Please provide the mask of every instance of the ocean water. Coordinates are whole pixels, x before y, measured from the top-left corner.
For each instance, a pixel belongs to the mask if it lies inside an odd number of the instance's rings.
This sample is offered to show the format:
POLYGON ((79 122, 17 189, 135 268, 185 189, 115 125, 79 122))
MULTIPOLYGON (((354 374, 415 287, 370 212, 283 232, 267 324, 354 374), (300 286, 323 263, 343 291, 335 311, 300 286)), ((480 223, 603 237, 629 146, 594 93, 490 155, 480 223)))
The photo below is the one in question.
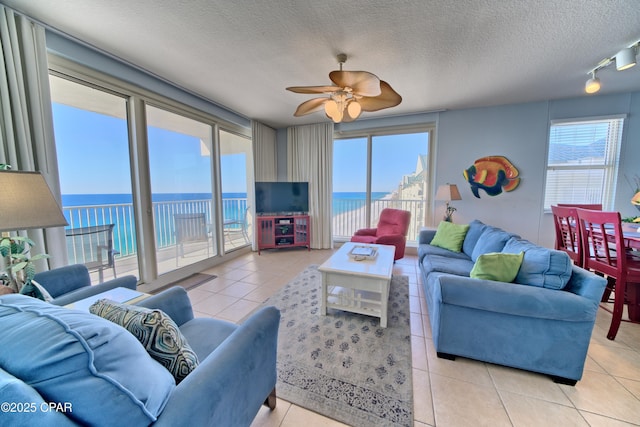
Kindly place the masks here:
MULTIPOLYGON (((131 194, 62 194, 63 210, 69 224, 68 228, 92 225, 114 223, 114 246, 123 256, 135 253, 136 245, 131 194)), ((154 203, 154 218, 156 218, 156 242, 158 247, 165 247, 175 244, 174 236, 173 213, 178 212, 206 212, 207 218, 211 218, 210 207, 211 193, 161 193, 151 195, 154 203)), ((366 194, 362 192, 335 192, 333 196, 333 216, 349 211, 364 207, 366 194)), ((223 214, 225 219, 243 220, 247 206, 246 193, 223 193, 223 214)), ((372 193, 372 199, 377 200, 384 197, 389 193, 383 192, 372 193)))

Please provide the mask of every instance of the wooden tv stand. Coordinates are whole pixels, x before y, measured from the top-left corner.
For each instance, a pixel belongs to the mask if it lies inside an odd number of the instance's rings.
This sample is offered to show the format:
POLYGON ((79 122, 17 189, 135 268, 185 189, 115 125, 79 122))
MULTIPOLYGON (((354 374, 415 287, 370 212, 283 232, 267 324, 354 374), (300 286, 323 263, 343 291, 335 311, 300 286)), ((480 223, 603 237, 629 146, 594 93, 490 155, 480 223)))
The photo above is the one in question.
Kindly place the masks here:
POLYGON ((307 247, 310 251, 310 219, 309 215, 293 215, 283 214, 281 215, 257 216, 258 254, 263 249, 291 247, 307 247))

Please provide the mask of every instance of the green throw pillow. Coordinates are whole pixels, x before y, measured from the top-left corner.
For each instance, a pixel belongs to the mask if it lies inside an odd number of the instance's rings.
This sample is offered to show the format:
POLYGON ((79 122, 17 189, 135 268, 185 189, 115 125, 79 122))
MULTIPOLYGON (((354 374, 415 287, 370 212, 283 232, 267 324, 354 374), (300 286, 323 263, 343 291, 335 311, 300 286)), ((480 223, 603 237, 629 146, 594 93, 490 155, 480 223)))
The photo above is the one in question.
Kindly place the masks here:
POLYGON ((460 252, 467 232, 469 229, 469 225, 458 224, 450 223, 452 222, 441 221, 438 227, 435 235, 430 244, 436 246, 456 252, 460 252))
POLYGON ((518 254, 498 253, 484 253, 478 257, 470 274, 471 278, 499 281, 502 282, 513 282, 517 275, 524 257, 524 251, 518 254))
POLYGON ((174 377, 177 384, 183 380, 188 374, 196 368, 199 362, 197 356, 188 343, 173 320, 161 310, 117 303, 107 299, 101 299, 90 306, 89 311, 94 314, 106 319, 123 327, 133 334, 142 344, 149 354, 153 358, 166 368, 174 377))

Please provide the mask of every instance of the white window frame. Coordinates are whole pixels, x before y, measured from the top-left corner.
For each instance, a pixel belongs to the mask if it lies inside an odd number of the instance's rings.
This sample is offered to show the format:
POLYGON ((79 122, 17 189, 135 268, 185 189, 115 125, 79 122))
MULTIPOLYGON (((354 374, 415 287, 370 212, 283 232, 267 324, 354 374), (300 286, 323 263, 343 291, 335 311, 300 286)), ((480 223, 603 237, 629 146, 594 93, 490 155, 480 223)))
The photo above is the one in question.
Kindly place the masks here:
POLYGON ((603 208, 607 209, 612 205, 615 192, 616 180, 619 164, 620 148, 622 141, 624 122, 626 115, 614 115, 616 116, 596 117, 562 120, 552 120, 549 127, 547 151, 547 163, 545 181, 544 208, 545 212, 549 212, 551 204, 562 203, 601 203, 603 208), (583 125, 588 126, 603 123, 608 123, 610 128, 608 133, 605 156, 603 163, 566 165, 550 164, 550 154, 553 135, 553 128, 557 126, 578 126, 583 125), (549 173, 553 171, 581 171, 598 170, 604 170, 600 194, 602 195, 600 200, 555 200, 548 201, 547 195, 553 190, 549 186, 549 173))

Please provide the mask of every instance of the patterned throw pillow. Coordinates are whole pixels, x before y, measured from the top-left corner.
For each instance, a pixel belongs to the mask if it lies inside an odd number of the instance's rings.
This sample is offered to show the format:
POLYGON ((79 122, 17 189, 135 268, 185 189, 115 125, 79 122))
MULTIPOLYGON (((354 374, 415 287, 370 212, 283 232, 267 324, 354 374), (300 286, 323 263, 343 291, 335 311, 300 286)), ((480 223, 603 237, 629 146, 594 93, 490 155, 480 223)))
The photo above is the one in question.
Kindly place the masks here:
POLYGON ((175 378, 176 384, 180 383, 188 374, 196 368, 199 362, 196 354, 191 348, 175 323, 170 317, 160 310, 117 303, 107 299, 101 299, 90 306, 89 311, 94 314, 122 326, 135 336, 143 345, 151 357, 164 366, 175 378))

